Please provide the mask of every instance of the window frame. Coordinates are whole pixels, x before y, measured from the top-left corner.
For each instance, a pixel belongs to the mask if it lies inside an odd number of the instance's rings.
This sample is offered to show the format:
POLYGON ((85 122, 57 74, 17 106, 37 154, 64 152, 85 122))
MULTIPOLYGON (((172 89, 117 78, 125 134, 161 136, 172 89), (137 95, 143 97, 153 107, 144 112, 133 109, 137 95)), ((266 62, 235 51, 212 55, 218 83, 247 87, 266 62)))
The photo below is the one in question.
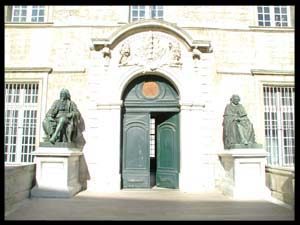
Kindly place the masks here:
POLYGON ((163 20, 164 18, 164 6, 160 5, 132 5, 130 6, 129 7, 129 20, 130 22, 134 22, 147 19, 154 19, 163 20), (137 17, 133 17, 133 7, 138 7, 138 9, 141 7, 146 7, 144 8, 145 14, 143 18, 140 17, 140 15, 139 10, 137 11, 138 13, 137 19, 132 19, 137 17), (155 16, 157 17, 152 17, 153 10, 155 10, 157 13, 159 10, 162 11, 162 15, 161 17, 155 16), (154 7, 163 7, 160 9, 154 9, 154 7))
POLYGON ((38 132, 38 119, 39 105, 41 95, 40 94, 40 87, 39 82, 35 81, 36 82, 5 82, 5 115, 8 110, 12 111, 17 112, 18 116, 13 115, 13 117, 5 117, 5 130, 7 127, 6 125, 11 125, 12 120, 16 120, 15 126, 8 126, 11 128, 16 129, 16 134, 11 134, 9 131, 7 135, 5 132, 5 139, 7 136, 9 140, 13 139, 11 137, 15 135, 16 137, 15 143, 11 143, 8 141, 7 145, 11 148, 10 146, 15 145, 14 161, 10 161, 12 155, 11 151, 5 152, 9 160, 4 162, 13 163, 33 163, 33 158, 31 154, 38 146, 38 142, 39 142, 37 134, 38 132), (34 112, 35 116, 31 117, 24 117, 26 112, 34 112), (18 99, 18 101, 8 101, 9 96, 14 98, 12 99, 18 99), (32 132, 31 128, 35 130, 34 134, 32 136, 32 132), (37 100, 31 102, 34 96, 37 100), (26 90, 30 90, 31 94, 28 95, 28 91, 26 90), (23 152, 23 147, 28 150, 23 152), (31 95, 33 90, 35 91, 34 95, 31 95), (32 145, 31 152, 29 152, 30 145, 31 147, 32 145), (9 95, 10 90, 13 95, 9 95), (9 123, 10 124, 6 124, 8 118, 9 123), (27 142, 23 143, 23 140, 27 140, 27 142), (34 142, 30 141, 34 138, 34 142), (24 156, 26 160, 22 160, 24 156), (6 87, 12 87, 8 89, 6 87), (27 122, 24 122, 26 118, 27 122))
MULTIPOLYGON (((289 5, 258 5, 254 7, 256 7, 255 14, 256 26, 263 28, 288 28, 292 27, 291 19, 291 15, 290 10, 291 10, 289 5), (287 10, 287 14, 286 12, 287 18, 287 26, 276 26, 275 15, 275 7, 279 7, 277 6, 285 6, 287 10), (269 7, 270 22, 270 26, 260 25, 259 24, 259 23, 261 20, 259 20, 258 15, 262 13, 258 12, 258 7, 269 7)), ((262 20, 264 22, 265 24, 265 20, 262 20)), ((283 22, 281 21, 280 21, 281 23, 283 22)))
MULTIPOLYGON (((37 83, 39 88, 38 95, 37 111, 36 130, 35 140, 36 142, 36 147, 38 149, 39 143, 43 141, 43 136, 42 120, 47 111, 47 105, 48 79, 49 73, 53 72, 51 67, 34 67, 36 68, 22 67, 18 68, 12 67, 5 67, 5 84, 10 83, 23 83, 21 84, 29 83, 37 83)), ((32 163, 20 162, 5 162, 5 164, 30 164, 32 163)))
POLYGON ((292 113, 293 115, 292 122, 293 126, 291 128, 295 134, 295 111, 293 110, 291 111, 295 104, 295 86, 291 84, 285 84, 263 83, 263 91, 264 121, 265 143, 267 151, 270 154, 267 158, 267 166, 284 167, 293 167, 295 162, 295 135, 291 136, 294 140, 293 145, 284 145, 284 139, 289 139, 290 136, 284 136, 285 127, 283 123, 288 121, 283 118, 285 113, 292 113), (277 92, 272 96, 269 93, 268 95, 275 99, 273 104, 269 102, 273 100, 268 99, 268 103, 266 106, 266 97, 265 93, 264 88, 283 89, 291 89, 291 98, 292 104, 288 106, 288 105, 281 102, 284 98, 283 92, 277 92), (276 136, 274 136, 277 141, 278 146, 277 149, 272 149, 273 146, 268 146, 267 138, 272 138, 273 135, 268 136, 265 134, 272 131, 275 131, 276 136), (289 147, 293 148, 292 154, 293 160, 289 164, 286 160, 286 158, 289 158, 291 154, 285 153, 285 148, 289 147), (276 114, 276 120, 272 120, 272 117, 270 116, 272 113, 276 114), (270 114, 268 120, 266 118, 266 114, 270 114), (267 111, 266 108, 270 108, 267 111), (274 124, 271 122, 274 121, 274 124), (268 126, 271 125, 271 127, 268 126))
MULTIPOLYGON (((5 21, 6 23, 19 24, 41 24, 46 23, 48 22, 49 10, 49 6, 43 5, 25 5, 26 6, 26 20, 24 21, 13 21, 14 15, 13 16, 15 8, 16 7, 20 7, 25 6, 23 5, 13 5, 9 6, 6 6, 6 10, 5 21), (32 15, 32 11, 33 7, 40 7, 43 6, 44 8, 44 10, 43 21, 32 21, 32 17, 36 17, 32 15)), ((38 16, 39 14, 39 9, 38 11, 38 16)))
POLYGON ((150 157, 154 158, 156 154, 156 118, 152 117, 150 119, 150 127, 149 131, 150 135, 149 139, 150 141, 149 147, 150 145, 150 157))

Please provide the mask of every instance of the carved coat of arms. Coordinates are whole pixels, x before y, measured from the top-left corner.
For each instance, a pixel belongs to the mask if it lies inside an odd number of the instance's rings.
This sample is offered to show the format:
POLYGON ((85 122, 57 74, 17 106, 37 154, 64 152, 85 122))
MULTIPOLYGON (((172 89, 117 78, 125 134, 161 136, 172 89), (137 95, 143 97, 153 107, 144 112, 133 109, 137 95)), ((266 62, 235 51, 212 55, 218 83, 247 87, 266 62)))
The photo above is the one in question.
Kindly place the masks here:
POLYGON ((147 70, 153 71, 160 67, 167 65, 170 66, 178 66, 182 65, 181 60, 181 51, 180 46, 178 42, 170 39, 167 35, 156 32, 150 31, 134 35, 123 42, 121 46, 119 51, 120 53, 119 66, 126 66, 135 65, 144 67, 147 70))

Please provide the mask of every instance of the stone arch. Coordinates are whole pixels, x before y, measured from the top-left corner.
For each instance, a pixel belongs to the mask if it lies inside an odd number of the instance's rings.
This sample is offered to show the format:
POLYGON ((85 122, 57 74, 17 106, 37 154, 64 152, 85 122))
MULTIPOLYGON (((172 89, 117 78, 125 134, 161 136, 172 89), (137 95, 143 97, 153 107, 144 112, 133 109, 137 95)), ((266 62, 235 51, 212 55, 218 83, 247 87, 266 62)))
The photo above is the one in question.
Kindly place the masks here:
POLYGON ((166 21, 150 20, 146 20, 144 21, 139 21, 135 23, 133 23, 123 27, 112 34, 110 39, 111 41, 111 47, 113 48, 121 41, 127 37, 136 33, 152 30, 150 31, 158 31, 166 33, 175 36, 184 43, 187 47, 191 47, 192 43, 192 39, 189 34, 185 32, 185 31, 173 24, 165 22, 166 21))
POLYGON ((139 73, 127 80, 122 96, 123 104, 121 112, 121 143, 120 148, 121 188, 148 188, 159 187, 177 189, 179 188, 180 158, 180 125, 179 121, 180 115, 180 109, 178 92, 172 83, 167 79, 155 73, 148 74, 139 73))
POLYGON ((122 95, 123 105, 126 109, 127 107, 134 108, 138 107, 137 111, 141 108, 151 108, 150 112, 151 111, 160 111, 161 107, 176 111, 179 110, 179 100, 178 93, 175 87, 166 79, 156 74, 146 74, 139 76, 132 80, 127 86, 122 95))
POLYGON ((115 49, 113 48, 121 42, 121 41, 130 36, 137 33, 147 31, 157 31, 168 34, 177 38, 180 42, 184 44, 187 49, 190 50, 194 48, 199 48, 203 51, 209 52, 211 50, 211 46, 210 41, 202 40, 195 40, 185 31, 173 23, 168 22, 159 20, 148 19, 148 20, 137 21, 121 27, 110 35, 110 37, 104 38, 96 38, 92 39, 93 47, 97 50, 101 50, 105 46, 109 46, 110 49, 115 49))
POLYGON ((178 94, 179 99, 180 99, 181 93, 181 85, 177 79, 174 75, 164 70, 160 69, 156 70, 155 72, 151 72, 151 71, 145 73, 143 70, 144 69, 139 69, 130 72, 126 74, 124 74, 124 77, 120 83, 119 88, 118 98, 122 101, 122 97, 126 89, 131 82, 139 77, 146 75, 144 74, 157 76, 167 80, 169 82, 170 82, 175 89, 178 94))

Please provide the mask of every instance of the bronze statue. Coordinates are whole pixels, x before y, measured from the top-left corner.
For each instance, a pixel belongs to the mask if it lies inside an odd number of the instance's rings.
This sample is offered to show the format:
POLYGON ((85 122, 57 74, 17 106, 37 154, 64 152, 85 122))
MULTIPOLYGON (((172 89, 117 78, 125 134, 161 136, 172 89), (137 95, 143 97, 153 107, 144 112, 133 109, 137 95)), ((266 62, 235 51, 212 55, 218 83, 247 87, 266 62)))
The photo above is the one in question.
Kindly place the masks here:
POLYGON ((239 103, 241 98, 237 95, 232 95, 231 100, 230 98, 231 103, 226 106, 224 114, 223 127, 223 135, 224 149, 240 148, 248 148, 253 147, 253 144, 256 144, 254 131, 252 123, 251 123, 243 106, 239 103))
POLYGON ((45 141, 54 144, 57 142, 75 143, 83 146, 85 142, 82 133, 85 129, 84 122, 78 109, 75 103, 71 99, 70 92, 66 89, 62 89, 60 93, 60 99, 55 101, 52 106, 47 113, 45 118, 43 122, 43 127, 44 131, 47 136, 45 141))

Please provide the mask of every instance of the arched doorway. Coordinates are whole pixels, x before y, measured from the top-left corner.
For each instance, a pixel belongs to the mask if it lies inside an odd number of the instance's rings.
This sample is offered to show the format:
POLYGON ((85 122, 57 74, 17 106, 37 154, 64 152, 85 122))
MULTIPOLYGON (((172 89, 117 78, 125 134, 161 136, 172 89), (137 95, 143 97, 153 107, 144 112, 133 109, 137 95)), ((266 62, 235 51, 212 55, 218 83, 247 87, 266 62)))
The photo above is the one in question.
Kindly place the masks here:
POLYGON ((180 130, 179 123, 179 98, 178 93, 172 84, 164 78, 153 75, 147 75, 139 77, 131 82, 125 90, 122 97, 124 104, 122 111, 122 121, 121 168, 121 188, 151 188, 155 186, 167 188, 179 188, 179 154, 180 150, 179 139, 179 134, 180 130))

